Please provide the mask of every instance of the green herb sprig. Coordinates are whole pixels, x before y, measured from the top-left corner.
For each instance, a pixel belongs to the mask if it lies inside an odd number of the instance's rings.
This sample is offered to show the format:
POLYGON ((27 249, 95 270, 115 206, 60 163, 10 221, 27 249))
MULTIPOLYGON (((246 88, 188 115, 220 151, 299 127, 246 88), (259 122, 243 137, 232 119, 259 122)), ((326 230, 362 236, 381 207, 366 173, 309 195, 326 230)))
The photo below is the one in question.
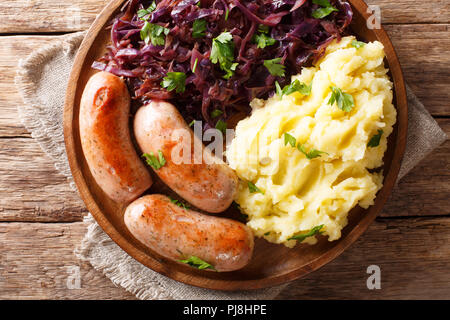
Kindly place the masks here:
POLYGON ((297 79, 290 83, 292 84, 287 85, 282 89, 277 81, 275 82, 276 92, 279 98, 281 99, 283 95, 289 95, 295 92, 299 92, 303 95, 307 96, 311 94, 312 87, 312 83, 309 84, 311 85, 306 85, 305 83, 301 82, 297 79))
POLYGON ((214 266, 195 256, 191 256, 187 259, 178 260, 179 262, 184 263, 201 270, 206 269, 211 269, 217 271, 214 267, 214 266))
POLYGON ((181 93, 185 91, 186 75, 185 73, 181 72, 168 72, 161 83, 161 86, 169 91, 176 90, 176 93, 181 93))
POLYGON ((260 193, 264 195, 265 193, 254 184, 250 181, 248 181, 248 186, 250 193, 260 193))
POLYGON ((300 152, 304 154, 308 160, 311 160, 315 158, 319 157, 323 154, 328 154, 327 152, 321 151, 315 149, 311 149, 308 153, 306 150, 303 145, 299 143, 297 144, 296 138, 291 135, 288 133, 284 133, 284 144, 285 146, 289 144, 290 145, 295 148, 297 148, 300 152))
POLYGON ((271 75, 282 77, 284 77, 285 73, 285 67, 284 65, 279 62, 281 62, 281 58, 274 58, 276 59, 264 60, 263 65, 267 68, 271 75))
POLYGON ((328 0, 312 0, 313 3, 321 6, 321 8, 316 9, 312 12, 312 16, 317 19, 321 19, 327 16, 333 12, 339 10, 332 6, 328 0))
POLYGON ((153 169, 158 170, 166 164, 166 161, 163 154, 161 150, 158 150, 158 157, 155 156, 153 152, 148 153, 144 153, 142 156, 146 161, 147 164, 153 168, 153 169))
POLYGON ((346 112, 350 112, 353 108, 355 104, 354 105, 354 100, 352 95, 345 93, 339 88, 331 86, 330 89, 332 92, 331 96, 328 102, 329 105, 333 105, 336 101, 338 108, 346 112))
POLYGON ((223 76, 226 80, 233 76, 235 70, 239 63, 232 62, 234 61, 234 47, 233 37, 230 32, 222 32, 219 36, 213 39, 211 52, 210 57, 211 62, 216 65, 218 62, 221 69, 227 73, 223 76))
POLYGON ((308 232, 296 235, 288 239, 289 240, 296 240, 300 243, 304 241, 306 238, 314 236, 318 234, 322 234, 323 232, 324 231, 320 231, 324 226, 323 224, 313 228, 308 232))
POLYGON ((382 133, 383 135, 383 130, 379 129, 375 135, 371 138, 367 145, 367 147, 375 147, 379 146, 380 141, 381 139, 382 133))

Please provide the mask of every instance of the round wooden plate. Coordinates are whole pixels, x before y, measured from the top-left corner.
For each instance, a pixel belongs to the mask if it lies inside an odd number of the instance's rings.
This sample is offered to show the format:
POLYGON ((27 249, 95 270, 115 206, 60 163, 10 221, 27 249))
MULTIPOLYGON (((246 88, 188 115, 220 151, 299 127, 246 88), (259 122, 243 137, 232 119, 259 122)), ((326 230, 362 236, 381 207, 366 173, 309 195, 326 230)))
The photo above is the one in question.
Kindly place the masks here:
POLYGON ((192 285, 211 289, 228 290, 257 289, 281 284, 301 277, 315 270, 334 259, 353 243, 367 228, 377 215, 390 194, 398 174, 406 143, 407 127, 407 100, 402 72, 394 49, 384 29, 369 30, 366 25, 366 21, 369 17, 366 4, 360 0, 349 0, 354 10, 354 16, 351 29, 364 40, 371 41, 377 40, 383 43, 387 57, 386 63, 390 70, 390 75, 394 85, 394 103, 398 112, 396 124, 388 142, 388 149, 384 158, 384 171, 385 175, 384 186, 379 192, 374 205, 365 210, 357 206, 350 212, 348 225, 343 229, 342 236, 338 241, 328 242, 325 237, 320 237, 316 246, 298 245, 292 250, 280 245, 271 244, 262 239, 256 239, 254 255, 250 264, 239 271, 219 273, 199 270, 170 261, 142 245, 128 231, 123 221, 124 206, 111 201, 101 190, 95 182, 89 170, 81 148, 79 129, 79 107, 81 95, 87 81, 95 71, 91 69, 92 62, 102 56, 109 41, 109 31, 107 27, 111 19, 116 15, 125 0, 112 0, 99 15, 89 30, 77 54, 70 77, 66 95, 64 115, 64 131, 67 154, 74 179, 80 194, 88 209, 106 233, 125 251, 144 265, 175 280, 192 285))

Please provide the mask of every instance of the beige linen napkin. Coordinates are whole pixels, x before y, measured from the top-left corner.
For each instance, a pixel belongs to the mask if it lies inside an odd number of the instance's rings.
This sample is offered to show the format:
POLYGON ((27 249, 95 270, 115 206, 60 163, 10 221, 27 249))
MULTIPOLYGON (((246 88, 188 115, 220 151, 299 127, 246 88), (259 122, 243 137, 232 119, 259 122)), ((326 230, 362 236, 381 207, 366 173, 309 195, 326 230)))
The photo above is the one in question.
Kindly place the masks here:
MULTIPOLYGON (((62 119, 65 91, 74 56, 84 36, 83 32, 62 36, 52 44, 37 50, 24 60, 20 60, 16 80, 16 84, 25 104, 19 106, 18 111, 24 125, 46 153, 54 160, 56 169, 68 178, 69 182, 75 190, 66 156, 63 135, 62 119)), ((115 284, 121 286, 141 299, 268 299, 274 298, 286 285, 254 291, 225 292, 208 290, 194 287, 177 282, 148 269, 129 256, 108 237, 89 214, 84 218, 89 227, 86 234, 75 254, 81 259, 87 261, 96 269, 101 271, 115 284)), ((408 88, 409 116, 409 125, 407 147, 399 177, 402 177, 430 152, 448 138, 417 98, 408 88)))

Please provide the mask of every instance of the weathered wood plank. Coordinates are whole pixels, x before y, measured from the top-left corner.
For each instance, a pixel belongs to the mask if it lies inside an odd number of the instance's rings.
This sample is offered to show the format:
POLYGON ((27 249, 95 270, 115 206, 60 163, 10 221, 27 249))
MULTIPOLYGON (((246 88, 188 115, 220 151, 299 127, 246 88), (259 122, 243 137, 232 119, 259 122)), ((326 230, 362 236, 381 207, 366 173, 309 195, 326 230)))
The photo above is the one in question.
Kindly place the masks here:
POLYGON ((37 142, 29 138, 14 138, 12 139, 0 139, 0 221, 81 221, 83 214, 86 210, 83 203, 76 192, 72 190, 64 177, 56 171, 51 159, 42 152, 37 142))
MULTIPOLYGON (((429 155, 416 167, 402 179, 394 189, 391 197, 384 207, 380 216, 412 216, 435 215, 450 215, 450 140, 448 140, 429 155)), ((450 119, 437 119, 440 126, 447 134, 450 138, 450 119)))
MULTIPOLYGON (((75 0, 68 2, 54 2, 42 0, 9 0, 0 3, 0 20, 2 23, 0 26, 0 33, 33 33, 56 32, 67 32, 83 30, 88 28, 97 15, 108 2, 108 0, 93 1, 89 0, 75 0)), ((429 2, 410 0, 400 0, 396 1, 384 0, 367 0, 368 5, 378 5, 381 10, 382 22, 391 24, 420 23, 446 23, 450 22, 450 5, 448 1, 444 0, 436 0, 429 2)))
POLYGON ((133 296, 121 288, 117 287, 100 273, 96 271, 87 263, 79 261, 73 253, 74 248, 79 245, 86 229, 82 222, 74 223, 43 224, 39 223, 0 223, 0 299, 133 299, 133 296), (71 280, 78 271, 82 275, 81 288, 77 288, 76 283, 71 280))
POLYGON ((449 62, 450 58, 447 53, 450 51, 450 24, 434 25, 422 25, 390 25, 385 27, 390 36, 400 61, 406 82, 410 85, 414 92, 430 112, 435 116, 450 116, 450 110, 449 105, 450 97, 450 92, 448 88, 450 85, 450 66, 449 62))
MULTIPOLYGON (((422 218, 418 219, 378 219, 354 245, 334 261, 303 279, 296 281, 283 291, 279 297, 285 299, 304 299, 331 298, 360 299, 368 298, 383 299, 434 299, 450 299, 450 276, 447 271, 450 260, 450 218, 422 218), (374 264, 381 268, 381 290, 368 290, 366 286, 367 274, 367 267, 374 264)), ((80 263, 71 251, 80 243, 86 229, 82 222, 75 223, 0 223, 0 299, 32 298, 45 299, 130 299, 135 298, 123 289, 115 287, 108 279, 85 263, 80 263), (81 275, 81 289, 69 289, 67 285, 72 267, 80 267, 81 275)))
POLYGON ((450 276, 447 270, 450 257, 448 252, 450 241, 449 218, 421 218, 419 219, 378 219, 360 239, 349 249, 334 261, 313 274, 295 282, 282 292, 279 298, 290 299, 435 299, 450 299, 450 276), (366 272, 368 265, 378 265, 381 270, 381 290, 367 290, 366 281, 369 276, 366 272))

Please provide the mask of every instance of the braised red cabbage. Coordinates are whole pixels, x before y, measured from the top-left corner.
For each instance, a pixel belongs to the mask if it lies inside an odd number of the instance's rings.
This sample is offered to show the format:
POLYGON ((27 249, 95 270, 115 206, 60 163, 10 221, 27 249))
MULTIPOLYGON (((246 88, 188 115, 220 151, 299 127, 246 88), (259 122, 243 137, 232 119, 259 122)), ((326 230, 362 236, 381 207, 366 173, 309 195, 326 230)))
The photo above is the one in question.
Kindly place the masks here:
POLYGON ((291 75, 299 73, 302 67, 321 56, 329 43, 347 33, 347 28, 352 19, 352 10, 347 2, 336 0, 328 1, 337 10, 320 19, 314 18, 312 13, 321 7, 322 0, 149 0, 129 0, 111 26, 111 43, 105 56, 93 64, 93 68, 110 72, 125 78, 134 99, 143 102, 153 99, 168 100, 175 104, 188 122, 195 120, 205 120, 205 128, 214 127, 218 120, 228 121, 229 127, 233 126, 233 120, 249 113, 249 102, 255 97, 266 98, 273 93, 276 80, 282 87, 290 82, 291 75), (237 65, 230 78, 224 78, 224 72, 218 64, 213 64, 210 58, 213 40, 224 31, 231 33, 234 46, 234 61, 237 65), (140 33, 146 22, 168 29, 162 46, 142 41, 140 33), (182 72, 186 74, 185 92, 168 91, 160 85, 169 72, 182 72), (281 64, 285 66, 285 75, 281 77, 270 74, 263 61, 278 58, 281 64), (200 20, 205 20, 206 26, 202 36, 193 38, 193 23, 200 20), (265 44, 275 43, 260 49, 255 39, 258 35, 273 39, 265 44), (148 14, 142 17, 147 9, 148 14), (220 116, 212 117, 212 113, 220 116))

